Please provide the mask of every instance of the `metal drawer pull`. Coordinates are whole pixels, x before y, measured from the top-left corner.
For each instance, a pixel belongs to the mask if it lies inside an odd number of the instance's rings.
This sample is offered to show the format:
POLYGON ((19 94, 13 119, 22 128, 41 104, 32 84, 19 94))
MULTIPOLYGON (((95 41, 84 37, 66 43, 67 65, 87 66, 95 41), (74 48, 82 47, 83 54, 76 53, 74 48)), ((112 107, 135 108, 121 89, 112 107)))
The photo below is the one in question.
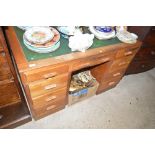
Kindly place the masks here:
POLYGON ((113 74, 113 78, 114 77, 121 75, 122 74, 118 72, 118 73, 113 74))
POLYGON ((106 62, 110 60, 110 58, 105 58, 101 59, 102 62, 106 62))
POLYGON ((56 76, 58 74, 55 72, 53 73, 51 73, 43 75, 43 77, 47 79, 48 78, 50 78, 56 76))
POLYGON ((50 101, 56 99, 56 96, 52 96, 50 97, 45 99, 45 101, 49 102, 50 101))
POLYGON ((47 90, 55 88, 57 85, 55 84, 50 84, 52 85, 45 86, 45 90, 47 90))
POLYGON ((113 82, 109 82, 108 86, 109 85, 110 86, 114 84, 115 84, 114 80, 113 82))
POLYGON ((120 66, 127 64, 127 62, 123 62, 119 63, 119 67, 120 66))
POLYGON ((56 105, 52 105, 48 107, 47 106, 46 110, 50 110, 56 107, 56 105))
POLYGON ((128 51, 127 53, 126 51, 124 55, 127 56, 133 54, 133 52, 132 51, 128 51))
POLYGON ((151 51, 151 55, 155 55, 155 51, 151 51))

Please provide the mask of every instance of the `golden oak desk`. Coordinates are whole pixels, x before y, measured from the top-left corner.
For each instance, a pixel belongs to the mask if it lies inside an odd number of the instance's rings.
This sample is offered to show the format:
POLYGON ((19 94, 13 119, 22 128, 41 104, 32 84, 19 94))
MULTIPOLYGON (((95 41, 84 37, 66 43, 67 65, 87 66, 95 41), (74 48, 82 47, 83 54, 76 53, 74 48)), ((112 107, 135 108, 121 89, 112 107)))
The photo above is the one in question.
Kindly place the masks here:
POLYGON ((117 85, 123 76, 129 64, 135 55, 137 51, 141 46, 141 42, 137 40, 137 43, 133 44, 118 43, 116 44, 95 48, 89 49, 84 53, 80 52, 74 52, 67 54, 54 57, 47 58, 33 61, 27 61, 20 43, 13 27, 6 27, 5 31, 9 46, 19 73, 21 80, 32 114, 35 119, 38 119, 62 109, 65 108, 68 103, 68 93, 71 77, 73 72, 87 68, 91 71, 92 75, 96 78, 99 83, 99 87, 97 91, 97 94, 114 87, 117 85))

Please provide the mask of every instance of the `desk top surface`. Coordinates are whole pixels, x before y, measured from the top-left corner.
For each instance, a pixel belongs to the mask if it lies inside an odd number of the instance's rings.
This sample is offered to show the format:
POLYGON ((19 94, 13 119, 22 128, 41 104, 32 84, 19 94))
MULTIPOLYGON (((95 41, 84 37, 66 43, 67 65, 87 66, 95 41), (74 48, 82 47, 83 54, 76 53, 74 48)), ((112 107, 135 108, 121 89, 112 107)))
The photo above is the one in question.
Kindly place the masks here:
MULTIPOLYGON (((23 41, 23 37, 24 31, 18 28, 19 27, 14 27, 15 32, 19 41, 25 56, 27 60, 28 61, 32 61, 36 60, 45 59, 47 58, 59 56, 72 53, 76 53, 74 52, 72 52, 70 48, 68 46, 68 39, 66 39, 61 36, 60 43, 60 47, 55 51, 50 53, 42 54, 34 52, 30 50, 24 45, 23 41)), ((115 38, 108 40, 99 40, 95 38, 94 41, 94 42, 90 49, 104 46, 116 44, 121 43, 117 38, 115 38)), ((88 51, 89 53, 89 50, 88 51)))

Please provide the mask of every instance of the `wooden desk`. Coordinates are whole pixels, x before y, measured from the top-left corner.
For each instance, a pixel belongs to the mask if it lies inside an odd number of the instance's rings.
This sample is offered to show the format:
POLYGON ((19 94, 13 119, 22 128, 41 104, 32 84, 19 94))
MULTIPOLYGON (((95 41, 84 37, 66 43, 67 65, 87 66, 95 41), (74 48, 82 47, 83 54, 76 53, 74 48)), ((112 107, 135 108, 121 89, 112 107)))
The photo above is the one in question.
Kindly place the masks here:
MULTIPOLYGON (((28 61, 24 53, 23 49, 15 31, 14 27, 6 27, 5 31, 9 45, 16 63, 27 98, 34 118, 38 119, 62 109, 68 104, 68 93, 70 82, 71 76, 74 71, 81 70, 85 68, 89 68, 94 77, 96 78, 99 83, 99 87, 97 91, 97 94, 114 87, 117 85, 125 73, 126 69, 140 47, 142 43, 138 41, 136 44, 132 44, 117 43, 107 46, 98 47, 92 48, 88 50, 84 53, 80 52, 71 52, 67 54, 33 61, 28 61)), ((61 46, 63 47, 63 43, 61 46)))

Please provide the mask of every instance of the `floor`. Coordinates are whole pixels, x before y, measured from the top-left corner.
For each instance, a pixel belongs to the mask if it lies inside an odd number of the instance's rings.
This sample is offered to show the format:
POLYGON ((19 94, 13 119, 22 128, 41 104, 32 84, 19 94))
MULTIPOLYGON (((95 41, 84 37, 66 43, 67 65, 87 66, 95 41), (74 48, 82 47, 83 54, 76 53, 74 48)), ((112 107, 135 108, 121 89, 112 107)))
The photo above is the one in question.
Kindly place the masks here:
POLYGON ((155 69, 146 72, 133 75, 129 75, 124 77, 118 85, 114 88, 99 95, 95 96, 76 104, 56 113, 42 119, 38 121, 33 121, 26 124, 22 126, 18 127, 18 129, 51 128, 104 128, 108 129, 115 128, 155 128, 155 69))

